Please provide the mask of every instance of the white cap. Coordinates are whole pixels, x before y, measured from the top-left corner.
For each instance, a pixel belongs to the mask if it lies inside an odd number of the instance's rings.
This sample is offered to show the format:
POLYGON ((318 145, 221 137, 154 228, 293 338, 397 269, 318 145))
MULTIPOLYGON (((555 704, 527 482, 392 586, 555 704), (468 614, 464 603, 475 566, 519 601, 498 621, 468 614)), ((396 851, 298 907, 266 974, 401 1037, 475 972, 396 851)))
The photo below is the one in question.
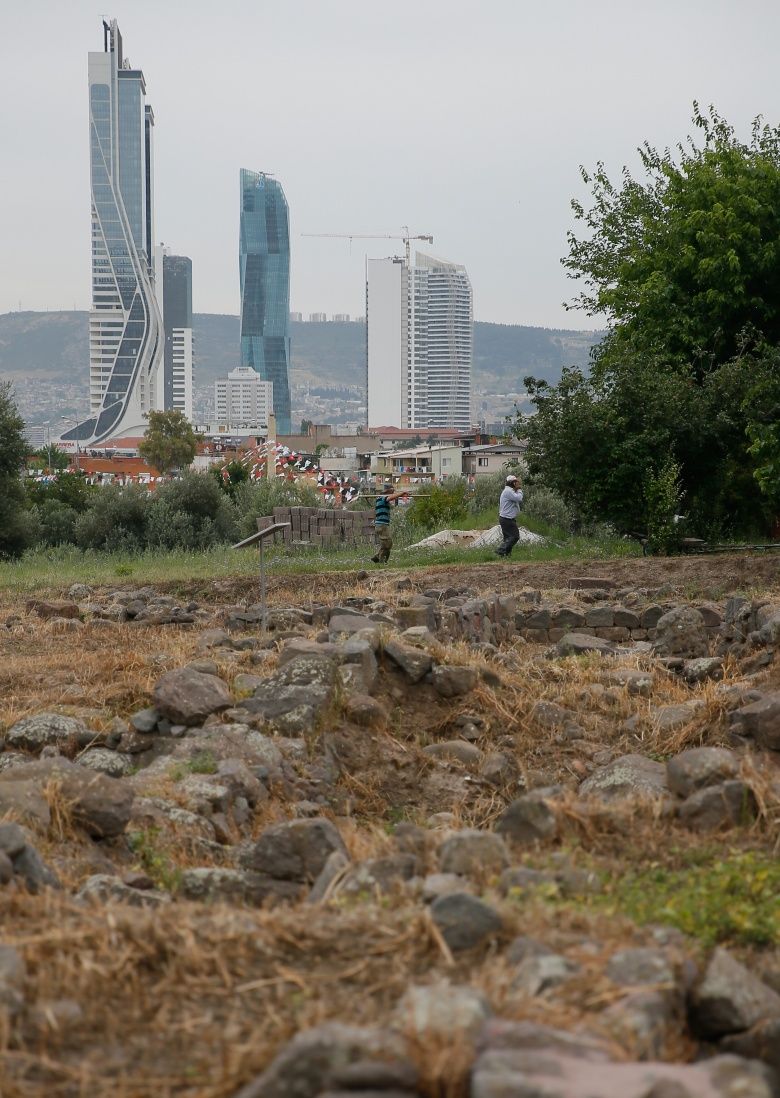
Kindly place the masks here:
POLYGON ((507 484, 511 483, 516 482, 518 478, 514 475, 508 475, 506 478, 506 482, 507 484))

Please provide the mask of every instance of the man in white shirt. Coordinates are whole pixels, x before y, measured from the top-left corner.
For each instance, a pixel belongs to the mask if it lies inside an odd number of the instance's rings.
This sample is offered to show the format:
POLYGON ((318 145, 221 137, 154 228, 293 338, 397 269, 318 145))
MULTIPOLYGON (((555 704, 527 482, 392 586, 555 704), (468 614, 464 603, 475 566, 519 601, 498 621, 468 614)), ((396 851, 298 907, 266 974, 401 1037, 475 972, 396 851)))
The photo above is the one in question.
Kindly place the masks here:
POLYGON ((519 531, 516 519, 523 503, 523 492, 515 475, 509 475, 506 479, 505 486, 500 496, 499 521, 504 538, 502 545, 496 551, 497 555, 505 557, 511 556, 512 549, 519 539, 519 531))

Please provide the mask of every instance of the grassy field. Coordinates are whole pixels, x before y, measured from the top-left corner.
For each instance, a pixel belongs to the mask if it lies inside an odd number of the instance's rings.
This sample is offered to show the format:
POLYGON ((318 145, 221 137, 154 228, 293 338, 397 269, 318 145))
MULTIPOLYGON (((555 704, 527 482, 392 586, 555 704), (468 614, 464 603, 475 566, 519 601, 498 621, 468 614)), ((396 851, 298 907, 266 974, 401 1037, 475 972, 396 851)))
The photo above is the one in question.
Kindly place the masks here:
MULTIPOLYGON (((213 579, 255 575, 258 569, 257 549, 233 550, 228 546, 220 546, 204 551, 152 551, 136 554, 84 551, 69 547, 36 550, 13 562, 0 562, 0 588, 21 592, 66 587, 75 582, 101 586, 126 583, 149 584, 194 579, 213 579)), ((367 545, 336 550, 316 548, 271 546, 266 551, 268 574, 306 574, 359 569, 380 570, 381 566, 370 563, 373 547, 367 545)), ((544 544, 516 547, 512 559, 518 562, 621 558, 639 555, 639 549, 634 543, 618 540, 597 541, 585 538, 561 538, 544 544)), ((470 550, 459 546, 428 551, 399 547, 392 552, 391 567, 406 569, 437 564, 504 564, 491 549, 470 550)), ((397 539, 408 541, 408 536, 397 539)))

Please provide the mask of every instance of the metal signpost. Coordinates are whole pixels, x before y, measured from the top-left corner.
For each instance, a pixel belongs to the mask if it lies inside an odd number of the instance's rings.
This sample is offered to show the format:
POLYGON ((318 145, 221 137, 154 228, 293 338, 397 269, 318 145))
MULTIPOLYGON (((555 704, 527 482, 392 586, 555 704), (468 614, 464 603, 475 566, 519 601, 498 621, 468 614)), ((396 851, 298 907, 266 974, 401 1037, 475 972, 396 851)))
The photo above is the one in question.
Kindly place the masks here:
POLYGON ((258 544, 259 548, 260 598, 262 628, 265 630, 267 626, 266 581, 264 551, 264 540, 278 531, 291 527, 291 523, 284 523, 276 523, 261 530, 231 547, 233 549, 242 549, 258 544))

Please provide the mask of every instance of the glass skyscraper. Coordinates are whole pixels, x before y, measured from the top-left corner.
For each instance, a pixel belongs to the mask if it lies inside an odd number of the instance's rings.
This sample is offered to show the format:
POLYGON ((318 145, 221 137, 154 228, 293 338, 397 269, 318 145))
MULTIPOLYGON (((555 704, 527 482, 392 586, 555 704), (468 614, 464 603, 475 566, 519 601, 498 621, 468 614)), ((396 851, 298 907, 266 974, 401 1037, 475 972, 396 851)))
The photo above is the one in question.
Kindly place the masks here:
POLYGON ((162 320, 153 285, 153 111, 147 103, 144 75, 123 57, 122 39, 116 20, 104 24, 104 50, 89 53, 89 81, 91 205, 92 303, 90 314, 90 417, 62 435, 63 440, 84 444, 98 443, 114 436, 144 434, 146 413, 156 406, 157 374, 163 355, 162 320))
POLYGON ((240 175, 241 199, 240 238, 241 334, 241 365, 252 367, 262 379, 273 383, 273 404, 278 434, 291 434, 291 413, 289 379, 290 344, 289 303, 290 254, 288 205, 281 185, 267 174, 242 169, 240 175))

